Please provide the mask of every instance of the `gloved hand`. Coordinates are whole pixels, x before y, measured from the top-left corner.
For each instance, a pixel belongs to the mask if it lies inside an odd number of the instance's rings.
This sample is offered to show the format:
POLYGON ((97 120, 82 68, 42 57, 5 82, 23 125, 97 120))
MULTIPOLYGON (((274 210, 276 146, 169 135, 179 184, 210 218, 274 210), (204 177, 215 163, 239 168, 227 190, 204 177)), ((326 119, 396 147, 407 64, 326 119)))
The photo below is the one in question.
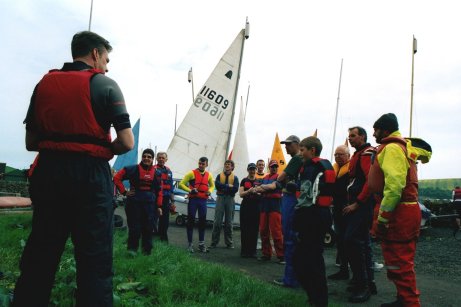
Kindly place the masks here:
POLYGON ((195 195, 198 194, 198 190, 194 188, 194 190, 193 188, 190 192, 191 195, 195 195))
POLYGON ((376 237, 382 239, 386 237, 389 227, 388 223, 378 222, 376 230, 376 237))
POLYGON ((292 193, 296 193, 297 188, 297 184, 293 181, 289 181, 288 183, 287 181, 286 187, 285 187, 288 192, 292 193))

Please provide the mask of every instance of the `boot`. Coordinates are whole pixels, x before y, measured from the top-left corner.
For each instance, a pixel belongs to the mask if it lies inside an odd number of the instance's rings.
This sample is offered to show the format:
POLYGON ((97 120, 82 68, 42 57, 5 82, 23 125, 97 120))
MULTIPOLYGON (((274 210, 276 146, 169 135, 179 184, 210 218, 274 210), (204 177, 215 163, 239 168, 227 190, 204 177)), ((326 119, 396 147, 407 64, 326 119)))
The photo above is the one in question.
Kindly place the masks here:
POLYGON ((349 278, 349 274, 348 270, 340 270, 339 272, 332 274, 328 276, 328 279, 335 280, 348 280, 349 278))
POLYGON ((397 297, 397 300, 393 302, 381 304, 381 307, 404 307, 403 300, 402 301, 401 297, 397 297))
POLYGON ((370 281, 372 282, 369 282, 368 286, 369 290, 372 295, 377 295, 378 291, 377 292, 377 287, 375 281, 370 281))
POLYGON ((369 290, 368 286, 363 287, 363 286, 359 287, 358 287, 349 298, 349 302, 356 303, 360 303, 368 301, 371 295, 369 290))

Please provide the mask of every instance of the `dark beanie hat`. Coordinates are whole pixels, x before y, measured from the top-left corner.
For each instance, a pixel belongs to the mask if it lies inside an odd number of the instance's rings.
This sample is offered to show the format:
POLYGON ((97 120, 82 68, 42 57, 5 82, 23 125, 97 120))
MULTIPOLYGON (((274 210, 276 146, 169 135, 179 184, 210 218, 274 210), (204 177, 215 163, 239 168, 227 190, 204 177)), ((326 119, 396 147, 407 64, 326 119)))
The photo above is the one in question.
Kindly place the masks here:
POLYGON ((396 115, 393 113, 388 113, 383 115, 374 123, 373 128, 375 128, 385 130, 391 132, 391 133, 398 130, 399 129, 396 115))
POLYGON ((150 154, 153 158, 154 156, 154 151, 152 149, 148 148, 142 151, 144 152, 142 153, 143 155, 147 153, 148 154, 150 154))

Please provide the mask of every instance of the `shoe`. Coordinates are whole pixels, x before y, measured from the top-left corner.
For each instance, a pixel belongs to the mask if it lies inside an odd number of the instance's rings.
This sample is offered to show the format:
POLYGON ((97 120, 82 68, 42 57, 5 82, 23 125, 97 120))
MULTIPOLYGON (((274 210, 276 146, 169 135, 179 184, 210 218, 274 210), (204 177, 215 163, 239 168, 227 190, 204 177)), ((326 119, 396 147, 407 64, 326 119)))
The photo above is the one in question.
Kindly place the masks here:
POLYGON ((284 283, 282 277, 281 279, 277 279, 273 280, 273 283, 279 286, 286 287, 286 285, 284 283))
POLYGON ((229 249, 233 249, 236 247, 232 244, 228 245, 227 244, 227 248, 229 249))
POLYGON ((198 249, 201 253, 208 253, 209 251, 209 249, 204 245, 206 244, 199 244, 198 249))
POLYGON ((348 280, 349 278, 349 272, 347 271, 339 271, 338 273, 332 274, 328 276, 328 279, 335 280, 348 280))
POLYGON ((369 290, 372 295, 377 295, 378 291, 377 292, 377 287, 375 281, 370 281, 372 282, 369 282, 368 286, 369 290))
POLYGON ((353 293, 349 298, 349 302, 354 303, 360 303, 368 301, 371 295, 370 291, 369 291, 368 287, 360 288, 362 289, 358 289, 355 291, 353 293))
POLYGON ((373 270, 376 272, 380 272, 381 270, 384 266, 383 264, 376 262, 374 262, 373 266, 373 270))
POLYGON ((271 259, 271 257, 269 256, 264 255, 260 257, 259 256, 258 261, 270 261, 271 259))
POLYGON ((380 306, 383 307, 403 307, 404 305, 402 300, 399 296, 396 301, 388 303, 381 304, 380 306))
POLYGON ((128 249, 127 254, 129 257, 133 258, 137 256, 137 251, 133 250, 129 250, 128 249))
POLYGON ((192 244, 189 244, 188 248, 187 249, 188 252, 190 253, 194 253, 194 249, 192 244))
POLYGON ((277 263, 281 265, 285 265, 286 263, 285 259, 283 258, 285 257, 280 257, 279 256, 278 261, 277 263))

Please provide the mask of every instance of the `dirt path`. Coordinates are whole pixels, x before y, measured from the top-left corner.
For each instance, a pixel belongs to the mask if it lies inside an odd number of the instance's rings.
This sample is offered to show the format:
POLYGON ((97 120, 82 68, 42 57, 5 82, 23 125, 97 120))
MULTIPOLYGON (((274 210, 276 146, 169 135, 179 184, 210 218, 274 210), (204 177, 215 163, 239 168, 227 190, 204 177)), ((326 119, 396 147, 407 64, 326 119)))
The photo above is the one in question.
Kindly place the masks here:
MULTIPOLYGON (((461 307, 461 300, 459 296, 461 289, 461 242, 454 239, 451 235, 451 230, 447 228, 429 228, 423 232, 417 248, 417 253, 415 261, 418 287, 421 292, 421 298, 422 306, 445 307, 461 307)), ((223 242, 223 236, 219 247, 206 254, 197 253, 193 256, 203 260, 224 265, 264 281, 271 285, 274 279, 282 277, 285 266, 277 264, 274 260, 270 262, 259 262, 255 259, 240 258, 240 230, 235 228, 234 233, 235 249, 227 249, 223 242)), ((378 306, 383 303, 393 301, 395 297, 395 289, 392 283, 387 280, 385 270, 374 274, 378 289, 378 295, 373 295, 367 303, 360 304, 360 306, 378 306)), ((357 304, 350 304, 347 300, 349 293, 345 290, 347 286, 347 281, 328 281, 330 299, 344 306, 357 306, 357 304)), ((170 244, 186 250, 186 228, 174 225, 173 218, 169 231, 170 244)), ((326 264, 327 274, 335 273, 338 269, 335 265, 335 259, 336 251, 334 247, 325 249, 324 255, 326 264)), ((379 246, 373 246, 376 261, 383 263, 379 246)), ((211 237, 211 226, 206 229, 205 241, 209 244, 211 237)), ((194 245, 197 246, 198 236, 198 231, 194 228, 194 245)), ((303 291, 298 288, 292 291, 303 291)))

